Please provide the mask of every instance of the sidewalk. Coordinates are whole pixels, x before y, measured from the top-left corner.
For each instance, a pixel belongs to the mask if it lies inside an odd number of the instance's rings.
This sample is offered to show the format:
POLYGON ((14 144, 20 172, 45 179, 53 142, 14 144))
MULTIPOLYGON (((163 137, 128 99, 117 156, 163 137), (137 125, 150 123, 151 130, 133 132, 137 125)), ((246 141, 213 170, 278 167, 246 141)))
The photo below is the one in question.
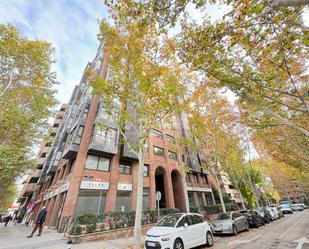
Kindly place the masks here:
POLYGON ((4 227, 4 223, 0 223, 0 249, 129 249, 129 245, 133 242, 133 238, 123 238, 115 240, 103 241, 99 241, 77 244, 72 245, 68 245, 66 240, 63 236, 63 234, 58 233, 53 230, 44 229, 40 237, 36 236, 38 232, 31 238, 27 238, 27 234, 28 236, 32 230, 32 226, 25 226, 20 224, 14 225, 10 222, 7 227, 4 227))

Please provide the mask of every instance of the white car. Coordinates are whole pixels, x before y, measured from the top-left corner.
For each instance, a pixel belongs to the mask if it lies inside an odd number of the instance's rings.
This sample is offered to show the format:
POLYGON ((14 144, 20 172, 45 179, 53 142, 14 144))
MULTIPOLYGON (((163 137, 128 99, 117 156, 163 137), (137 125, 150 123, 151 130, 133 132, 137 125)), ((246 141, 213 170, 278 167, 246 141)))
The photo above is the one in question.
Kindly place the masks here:
POLYGON ((272 219, 274 220, 279 218, 279 213, 277 209, 278 208, 270 207, 265 208, 268 210, 271 215, 272 219))
POLYGON ((290 205, 288 204, 282 204, 281 206, 280 204, 281 212, 282 210, 283 214, 288 214, 286 213, 293 214, 293 211, 290 205))
POLYGON ((145 249, 187 249, 195 247, 202 245, 211 246, 213 245, 213 237, 211 229, 209 225, 203 218, 201 215, 192 213, 174 213, 166 216, 162 219, 153 227, 147 231, 145 238, 145 249))

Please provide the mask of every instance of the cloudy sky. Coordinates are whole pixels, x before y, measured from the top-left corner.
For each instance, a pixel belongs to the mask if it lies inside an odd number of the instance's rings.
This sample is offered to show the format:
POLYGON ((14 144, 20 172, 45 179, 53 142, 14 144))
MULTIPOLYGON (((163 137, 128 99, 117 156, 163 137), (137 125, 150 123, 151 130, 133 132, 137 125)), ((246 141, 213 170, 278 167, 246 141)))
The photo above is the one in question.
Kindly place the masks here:
POLYGON ((57 74, 57 79, 60 83, 58 87, 58 97, 59 101, 64 102, 68 101, 74 85, 78 84, 84 68, 88 61, 92 60, 96 53, 98 45, 97 34, 99 30, 98 25, 98 20, 107 17, 107 12, 102 0, 13 0, 0 1, 0 23, 11 23, 18 27, 22 35, 26 36, 31 39, 45 40, 53 44, 55 51, 54 57, 56 61, 53 69, 57 74))
MULTIPOLYGON (((83 70, 87 63, 93 59, 96 53, 99 44, 97 38, 99 30, 98 20, 108 16, 106 7, 104 5, 104 0, 6 0, 0 2, 0 23, 11 23, 18 27, 22 35, 26 36, 30 39, 34 39, 45 40, 53 44, 55 51, 54 57, 56 61, 54 65, 53 69, 57 74, 57 79, 60 84, 57 86, 58 90, 58 98, 60 102, 67 102, 69 98, 74 86, 79 83, 83 70)), ((222 15, 223 11, 213 7, 209 7, 207 12, 215 19, 222 15)), ((202 15, 192 7, 190 10, 192 16, 196 19, 201 19, 202 15)))

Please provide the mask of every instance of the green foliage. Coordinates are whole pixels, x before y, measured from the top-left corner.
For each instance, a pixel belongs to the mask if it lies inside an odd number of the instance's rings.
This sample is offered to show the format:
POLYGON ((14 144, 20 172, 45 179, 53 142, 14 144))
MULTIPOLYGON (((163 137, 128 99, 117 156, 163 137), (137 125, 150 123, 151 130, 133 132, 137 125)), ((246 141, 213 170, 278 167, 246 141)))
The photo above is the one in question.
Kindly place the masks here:
POLYGON ((37 40, 32 41, 20 36, 19 31, 13 26, 0 24, 0 59, 1 63, 0 72, 0 176, 1 180, 0 185, 0 199, 7 199, 8 188, 15 182, 16 177, 34 165, 34 161, 30 160, 32 148, 42 136, 48 125, 48 119, 51 115, 52 109, 56 103, 55 98, 55 75, 51 70, 51 65, 53 61, 51 57, 53 50, 49 43, 37 40))

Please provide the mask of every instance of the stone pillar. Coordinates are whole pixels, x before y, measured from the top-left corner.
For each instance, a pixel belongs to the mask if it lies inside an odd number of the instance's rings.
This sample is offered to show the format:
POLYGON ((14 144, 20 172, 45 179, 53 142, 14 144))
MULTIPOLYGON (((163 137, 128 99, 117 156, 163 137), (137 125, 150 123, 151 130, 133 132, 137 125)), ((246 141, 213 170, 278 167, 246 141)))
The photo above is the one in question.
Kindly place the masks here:
POLYGON ((197 192, 193 192, 193 195, 194 205, 197 209, 199 206, 199 204, 197 192))
POLYGON ((169 208, 175 208, 174 198, 173 191, 173 187, 171 177, 171 175, 169 171, 165 171, 164 178, 164 187, 165 191, 166 207, 169 208))
POLYGON ((204 192, 201 193, 202 196, 203 206, 207 206, 207 202, 206 197, 204 192))

